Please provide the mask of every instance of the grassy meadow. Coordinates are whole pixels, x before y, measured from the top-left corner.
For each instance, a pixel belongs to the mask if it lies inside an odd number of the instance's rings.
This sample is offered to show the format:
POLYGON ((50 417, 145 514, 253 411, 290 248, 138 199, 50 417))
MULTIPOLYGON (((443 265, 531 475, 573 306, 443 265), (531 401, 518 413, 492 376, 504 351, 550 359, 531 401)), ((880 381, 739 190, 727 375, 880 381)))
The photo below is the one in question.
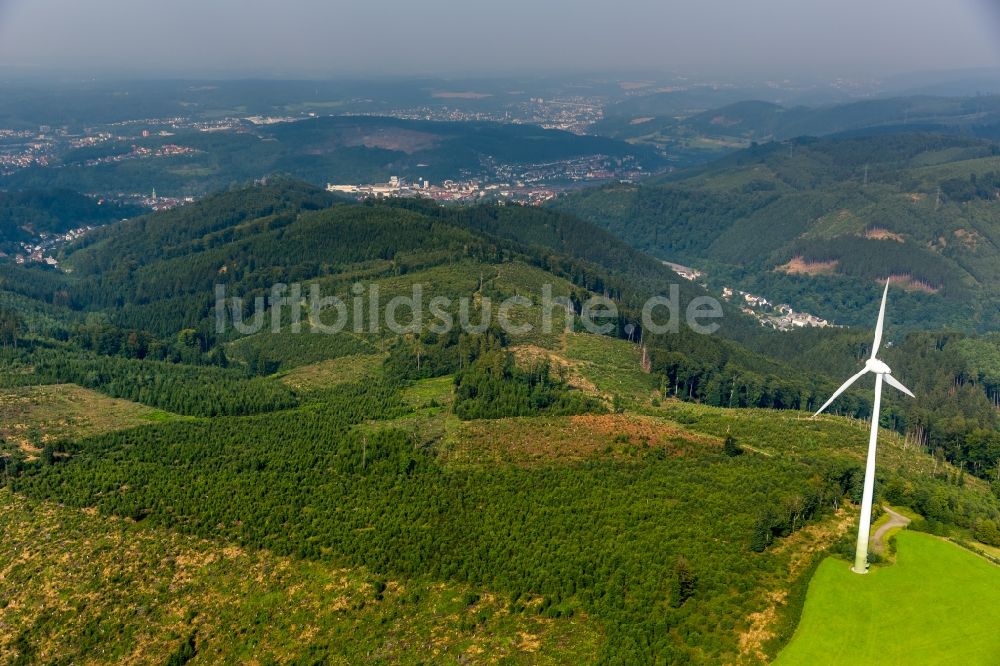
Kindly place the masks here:
POLYGON ((875 566, 866 577, 852 573, 846 561, 830 557, 821 564, 811 582, 801 621, 795 636, 774 662, 779 666, 874 663, 908 665, 936 664, 991 665, 1000 661, 1000 568, 948 541, 925 534, 906 531, 898 533, 896 561, 892 566, 875 566))

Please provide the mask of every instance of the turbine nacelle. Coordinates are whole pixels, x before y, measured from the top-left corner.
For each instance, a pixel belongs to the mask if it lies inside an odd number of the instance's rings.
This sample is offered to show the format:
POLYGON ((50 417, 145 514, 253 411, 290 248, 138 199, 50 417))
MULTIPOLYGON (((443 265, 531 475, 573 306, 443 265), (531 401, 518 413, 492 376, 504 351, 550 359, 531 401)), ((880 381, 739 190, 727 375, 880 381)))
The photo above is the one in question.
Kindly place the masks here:
POLYGON ((890 367, 876 357, 881 345, 883 334, 885 309, 888 289, 888 280, 885 287, 878 317, 872 349, 871 357, 866 360, 864 368, 850 378, 818 409, 814 415, 816 417, 830 406, 844 391, 865 374, 870 372, 893 387, 909 396, 914 397, 912 392, 892 376, 890 367))
POLYGON ((866 361, 865 367, 866 371, 879 374, 891 374, 891 369, 883 361, 873 358, 871 358, 866 361))

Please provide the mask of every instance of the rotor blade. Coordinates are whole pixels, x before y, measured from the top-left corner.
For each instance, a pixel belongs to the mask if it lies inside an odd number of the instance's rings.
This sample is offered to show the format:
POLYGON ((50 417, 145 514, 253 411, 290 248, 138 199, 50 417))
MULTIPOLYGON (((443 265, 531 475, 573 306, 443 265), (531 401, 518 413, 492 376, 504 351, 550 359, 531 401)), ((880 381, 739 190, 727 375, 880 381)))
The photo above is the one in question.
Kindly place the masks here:
POLYGON ((907 395, 911 397, 915 397, 913 393, 901 383, 890 374, 884 374, 883 377, 886 382, 895 388, 907 395))
POLYGON ((866 367, 850 378, 839 388, 833 394, 822 407, 819 408, 813 416, 817 416, 822 412, 838 397, 849 387, 869 370, 866 367))
POLYGON ((875 336, 873 344, 871 358, 874 359, 880 347, 883 331, 885 309, 889 284, 889 279, 887 278, 879 313, 875 332, 875 336))

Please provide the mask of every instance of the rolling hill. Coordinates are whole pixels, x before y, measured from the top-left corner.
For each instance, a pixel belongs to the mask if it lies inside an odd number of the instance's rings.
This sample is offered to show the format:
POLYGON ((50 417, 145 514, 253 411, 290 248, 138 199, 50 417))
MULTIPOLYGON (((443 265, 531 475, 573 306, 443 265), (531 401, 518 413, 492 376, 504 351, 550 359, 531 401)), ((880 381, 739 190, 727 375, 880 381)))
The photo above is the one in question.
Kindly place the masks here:
POLYGON ((871 301, 877 282, 891 276, 907 293, 896 302, 895 323, 908 328, 947 326, 964 330, 995 330, 1000 323, 996 317, 1000 199, 1000 154, 995 144, 978 139, 934 134, 896 134, 832 139, 802 139, 756 146, 705 166, 636 185, 617 185, 563 197, 554 206, 592 221, 654 256, 707 269, 712 286, 735 286, 848 325, 868 322, 871 313, 859 304, 871 301))
POLYGON ((137 214, 136 208, 88 197, 73 191, 57 190, 34 190, 10 192, 0 192, 0 250, 10 254, 17 252, 25 253, 20 243, 36 244, 45 235, 60 234, 73 229, 88 226, 98 226, 137 214))
POLYGON ((636 109, 624 114, 609 111, 607 128, 618 127, 616 131, 606 132, 600 123, 593 128, 599 134, 632 139, 642 137, 643 125, 661 126, 678 134, 700 134, 710 137, 727 137, 749 141, 785 140, 802 136, 819 136, 882 128, 902 128, 908 125, 917 128, 990 133, 1000 121, 1000 96, 952 97, 912 96, 908 97, 888 97, 815 106, 785 106, 779 103, 746 97, 721 106, 715 106, 692 113, 675 112, 670 114, 654 113, 649 109, 636 109), (631 124, 638 117, 650 118, 646 122, 631 124), (629 121, 629 125, 620 125, 622 120, 629 121), (627 126, 633 129, 626 134, 627 126))
MULTIPOLYGON (((623 413, 463 420, 449 407, 458 397, 453 378, 423 380, 391 390, 373 364, 359 380, 313 394, 302 407, 269 416, 168 421, 135 429, 110 423, 103 434, 57 439, 55 460, 22 466, 11 480, 16 494, 4 496, 3 544, 19 564, 5 575, 2 647, 6 655, 62 655, 98 660, 186 651, 201 659, 348 659, 374 652, 407 663, 503 654, 514 663, 629 662, 657 659, 760 664, 790 636, 812 564, 850 527, 852 514, 843 497, 853 494, 866 437, 865 428, 835 416, 812 422, 796 412, 723 410, 669 401, 657 405, 655 384, 638 367, 634 345, 576 333, 551 350, 553 362, 567 364, 579 391, 625 395, 629 406, 623 413), (68 552, 88 553, 66 565, 55 586, 39 585, 68 552), (734 459, 723 452, 722 438, 734 436, 744 452, 734 459), (753 536, 763 530, 767 535, 759 554, 753 536), (98 584, 99 601, 86 601, 98 584)), ((996 510, 983 483, 960 487, 939 475, 935 461, 887 433, 881 456, 885 494, 928 511, 925 497, 945 497, 963 523, 996 510)))
MULTIPOLYGON (((718 335, 637 331, 643 302, 679 281, 667 267, 591 223, 558 211, 516 206, 441 207, 422 201, 344 202, 302 182, 274 179, 263 185, 226 191, 181 208, 107 225, 65 249, 61 272, 11 267, 4 284, 0 395, 17 422, 0 447, 3 560, 0 651, 5 659, 110 662, 142 657, 195 663, 225 661, 322 661, 476 662, 499 656, 512 663, 763 663, 792 636, 812 568, 826 552, 840 548, 854 518, 866 438, 865 423, 838 415, 809 420, 805 413, 866 350, 856 330, 767 332, 726 304, 718 335), (392 331, 353 309, 356 283, 377 287, 384 303, 421 285, 425 298, 452 298, 445 310, 460 317, 463 297, 476 324, 489 303, 528 296, 507 313, 514 323, 535 326, 520 334, 495 324, 464 331, 392 331), (228 315, 233 319, 290 293, 271 288, 298 282, 345 299, 345 329, 330 335, 293 330, 292 301, 254 332, 216 328, 216 284, 246 300, 228 315), (619 308, 607 335, 587 332, 581 304, 599 294, 619 308), (550 332, 537 297, 546 285, 569 303, 550 332)), ((986 479, 1000 452, 989 430, 1000 345, 994 339, 921 334, 892 345, 912 363, 889 360, 926 401, 916 409, 886 404, 883 436, 879 489, 884 500, 922 512, 937 531, 971 537, 1000 516, 1000 502, 986 479), (957 388, 955 373, 979 374, 957 388), (935 406, 951 390, 959 399, 935 406)), ((866 415, 866 397, 851 393, 839 406, 849 416, 866 415)), ((686 281, 678 292, 682 304, 708 292, 686 281)), ((316 315, 329 325, 333 308, 316 315)))
POLYGON ((205 194, 271 175, 289 175, 321 186, 327 183, 385 182, 393 175, 411 179, 426 178, 436 181, 492 175, 497 166, 530 165, 600 155, 610 159, 630 158, 645 169, 655 171, 662 163, 662 157, 650 146, 636 146, 611 138, 579 135, 562 130, 546 130, 534 125, 487 122, 454 122, 409 120, 372 116, 326 116, 257 126, 245 131, 205 132, 194 129, 172 129, 168 136, 157 135, 126 141, 113 140, 91 147, 68 150, 50 165, 24 169, 0 178, 0 186, 10 189, 65 188, 88 192, 148 192, 155 187, 161 195, 181 196, 205 194), (123 159, 141 150, 154 154, 179 146, 185 151, 138 159, 123 159))
POLYGON ((806 106, 781 104, 769 98, 747 96, 732 98, 724 105, 712 104, 685 110, 650 106, 633 108, 623 104, 608 108, 605 118, 590 127, 595 134, 658 147, 667 151, 676 165, 683 166, 706 161, 748 146, 753 142, 783 141, 803 136, 828 136, 924 132, 975 136, 995 141, 1000 135, 1000 97, 988 95, 969 97, 920 96, 884 97, 855 101, 806 106))

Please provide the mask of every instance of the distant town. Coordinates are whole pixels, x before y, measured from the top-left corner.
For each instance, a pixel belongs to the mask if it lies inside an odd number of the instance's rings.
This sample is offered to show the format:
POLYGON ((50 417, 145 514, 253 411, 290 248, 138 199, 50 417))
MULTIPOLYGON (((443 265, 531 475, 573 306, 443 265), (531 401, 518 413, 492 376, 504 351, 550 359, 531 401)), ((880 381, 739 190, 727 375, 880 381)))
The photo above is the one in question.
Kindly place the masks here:
MULTIPOLYGON (((18 244, 19 250, 11 253, 0 251, 0 260, 12 261, 18 265, 35 264, 59 268, 58 251, 64 245, 76 241, 95 229, 93 225, 84 225, 61 233, 53 233, 41 232, 30 242, 23 241, 18 244)), ((155 211, 169 210, 181 205, 194 202, 194 197, 160 197, 155 190, 147 194, 131 194, 119 193, 115 198, 92 195, 98 202, 111 201, 130 204, 155 211)))
MULTIPOLYGON (((79 167, 95 168, 118 163, 200 154, 200 149, 185 145, 183 137, 153 146, 143 145, 143 140, 184 136, 184 132, 256 134, 263 127, 317 118, 313 111, 290 115, 229 117, 208 120, 183 117, 138 118, 79 129, 42 125, 35 130, 0 128, 0 176, 9 176, 26 169, 79 167)), ((632 156, 614 158, 597 153, 569 159, 529 164, 506 164, 485 156, 478 170, 455 174, 461 179, 432 184, 418 176, 410 182, 333 184, 330 190, 360 196, 424 196, 440 201, 466 202, 483 198, 540 204, 570 187, 616 180, 633 181, 647 174, 632 156)), ((341 116, 371 116, 440 121, 487 121, 512 124, 530 124, 582 134, 587 127, 602 117, 603 98, 570 97, 563 99, 532 98, 501 113, 472 112, 432 106, 367 113, 348 113, 341 116)), ((147 192, 93 192, 93 196, 108 196, 158 210, 179 205, 191 199, 151 195, 147 192)), ((474 93, 441 93, 441 97, 468 95, 474 93)))
MULTIPOLYGON (((50 234, 41 232, 35 242, 23 242, 19 244, 22 251, 14 254, 13 259, 15 263, 21 265, 35 263, 55 267, 59 266, 58 260, 53 256, 58 247, 78 239, 95 228, 91 226, 85 226, 74 229, 62 234, 50 234)), ((0 256, 7 257, 5 253, 0 252, 0 256)))
POLYGON ((538 164, 512 165, 487 164, 488 175, 481 179, 445 180, 437 185, 422 177, 412 181, 393 175, 387 182, 366 184, 342 184, 328 183, 326 187, 328 191, 360 198, 371 197, 423 197, 442 202, 504 201, 534 205, 540 205, 556 197, 559 193, 586 185, 615 180, 630 182, 642 175, 641 169, 629 158, 612 158, 602 155, 594 155, 579 158, 538 164))
MULTIPOLYGON (((511 105, 502 112, 471 111, 440 106, 424 106, 358 114, 359 115, 392 117, 406 120, 455 121, 479 121, 537 125, 547 129, 557 129, 584 135, 591 125, 603 118, 603 108, 608 102, 607 97, 569 96, 550 98, 533 97, 524 102, 511 105)), ((440 99, 472 99, 489 96, 471 92, 439 92, 435 96, 440 99)))
POLYGON ((461 181, 445 180, 439 185, 434 185, 425 179, 412 184, 394 175, 388 182, 365 185, 349 185, 327 184, 326 191, 353 196, 359 199, 370 197, 380 198, 385 197, 421 197, 440 202, 461 203, 471 203, 479 201, 505 201, 535 205, 540 205, 558 195, 558 190, 549 187, 529 186, 522 182, 514 184, 505 183, 485 185, 475 180, 461 181))
MULTIPOLYGON (((755 318, 761 325, 780 331, 787 331, 801 328, 816 327, 823 328, 834 325, 829 321, 809 313, 796 311, 789 304, 775 304, 766 298, 726 286, 722 288, 721 296, 726 302, 738 302, 741 312, 755 318)), ((702 271, 672 262, 661 262, 687 281, 697 281, 705 275, 702 271)), ((707 288, 707 284, 701 284, 707 288)))

